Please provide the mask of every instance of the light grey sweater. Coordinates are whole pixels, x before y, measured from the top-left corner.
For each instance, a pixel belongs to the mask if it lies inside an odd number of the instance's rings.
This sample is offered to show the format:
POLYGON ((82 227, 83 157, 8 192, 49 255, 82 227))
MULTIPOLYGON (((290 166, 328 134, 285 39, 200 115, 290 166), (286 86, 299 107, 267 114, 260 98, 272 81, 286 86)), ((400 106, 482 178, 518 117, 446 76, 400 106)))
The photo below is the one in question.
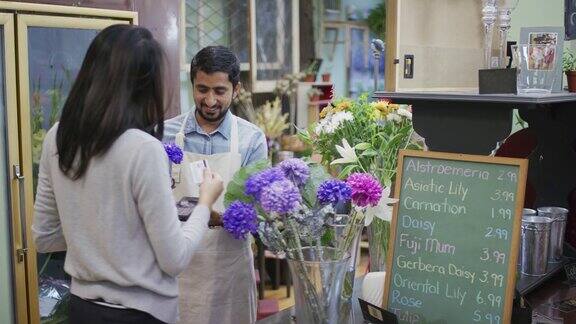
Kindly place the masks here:
POLYGON ((106 153, 91 160, 86 173, 78 180, 74 181, 63 174, 59 168, 56 141, 57 124, 47 134, 43 145, 32 229, 38 252, 67 251, 64 270, 72 277, 71 293, 85 299, 97 299, 146 312, 165 322, 174 323, 178 318, 178 290, 176 276, 188 266, 194 251, 208 228, 209 208, 199 205, 185 224, 180 224, 170 187, 169 162, 161 142, 145 132, 133 129, 128 130, 118 138, 106 153))

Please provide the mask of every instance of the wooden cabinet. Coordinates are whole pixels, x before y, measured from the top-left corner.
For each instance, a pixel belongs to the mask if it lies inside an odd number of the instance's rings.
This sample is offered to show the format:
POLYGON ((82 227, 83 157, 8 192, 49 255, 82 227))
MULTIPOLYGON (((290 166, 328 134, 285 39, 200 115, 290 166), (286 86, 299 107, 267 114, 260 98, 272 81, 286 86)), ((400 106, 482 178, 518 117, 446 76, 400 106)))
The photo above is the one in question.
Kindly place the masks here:
MULTIPOLYGON (((50 298, 39 299, 40 284, 44 284, 47 280, 60 279, 64 283, 69 282, 69 278, 63 270, 64 254, 36 254, 30 227, 33 220, 34 193, 37 181, 40 153, 45 134, 59 118, 60 112, 81 65, 89 45, 101 29, 114 24, 128 24, 137 22, 136 12, 5 2, 0 2, 0 59, 0 151, 0 179, 3 183, 0 192, 0 292, 0 323, 53 323, 66 321, 67 310, 63 304, 59 314, 53 315, 58 303, 50 298)), ((70 284, 62 286, 66 292, 70 284)))

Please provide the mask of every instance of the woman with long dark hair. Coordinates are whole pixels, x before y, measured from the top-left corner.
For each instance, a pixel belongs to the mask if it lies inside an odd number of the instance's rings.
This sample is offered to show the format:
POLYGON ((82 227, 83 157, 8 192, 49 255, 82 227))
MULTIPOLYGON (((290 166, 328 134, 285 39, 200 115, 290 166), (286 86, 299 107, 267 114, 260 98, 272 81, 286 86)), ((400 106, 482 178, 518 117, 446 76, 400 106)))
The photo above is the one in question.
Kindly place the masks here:
POLYGON ((163 134, 164 105, 162 49, 146 28, 128 25, 115 25, 102 30, 91 43, 75 82, 64 106, 60 122, 49 130, 43 144, 35 206, 33 232, 38 252, 66 251, 65 270, 72 278, 69 322, 74 323, 148 323, 177 322, 178 289, 175 277, 186 268, 207 227, 211 206, 223 190, 220 176, 205 170, 198 205, 184 224, 179 224, 175 203, 171 194, 168 158, 160 141, 163 134))

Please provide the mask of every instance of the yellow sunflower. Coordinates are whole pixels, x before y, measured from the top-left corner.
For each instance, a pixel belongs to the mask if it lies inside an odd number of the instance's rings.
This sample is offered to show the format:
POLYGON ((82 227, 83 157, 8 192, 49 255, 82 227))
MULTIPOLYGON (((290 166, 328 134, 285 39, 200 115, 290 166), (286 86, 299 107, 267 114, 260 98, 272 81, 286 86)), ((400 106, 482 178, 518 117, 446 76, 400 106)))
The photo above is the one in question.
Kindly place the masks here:
POLYGON ((324 118, 325 117, 330 113, 332 112, 333 108, 334 107, 330 104, 327 105, 327 106, 322 109, 319 115, 320 118, 324 118))
POLYGON ((380 100, 382 101, 371 102, 369 105, 372 110, 371 114, 374 119, 385 119, 388 114, 397 110, 398 110, 399 106, 398 104, 393 104, 386 100, 380 100))
POLYGON ((340 102, 336 104, 336 105, 334 108, 335 112, 338 112, 343 111, 348 109, 352 106, 352 102, 347 100, 344 100, 340 102))

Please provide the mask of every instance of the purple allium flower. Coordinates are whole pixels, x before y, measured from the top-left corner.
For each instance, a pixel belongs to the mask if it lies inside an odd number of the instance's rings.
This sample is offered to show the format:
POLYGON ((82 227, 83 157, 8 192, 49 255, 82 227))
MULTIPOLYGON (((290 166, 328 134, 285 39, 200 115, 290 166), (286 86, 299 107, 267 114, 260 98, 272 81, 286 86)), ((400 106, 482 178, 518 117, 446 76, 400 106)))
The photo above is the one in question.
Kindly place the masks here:
POLYGON ((286 180, 277 181, 266 187, 262 190, 261 195, 260 203, 265 212, 276 212, 282 214, 290 213, 300 206, 302 198, 298 189, 291 181, 284 179, 286 180))
POLYGON ((376 206, 379 202, 382 195, 382 188, 378 180, 371 175, 367 173, 352 173, 347 179, 347 184, 351 187, 352 191, 352 202, 359 207, 376 206))
POLYGON ((317 198, 320 204, 324 205, 328 204, 335 205, 339 202, 345 202, 350 200, 352 194, 352 190, 349 185, 345 182, 340 180, 334 179, 330 179, 321 183, 317 191, 317 198))
POLYGON ((249 177, 245 183, 245 194, 251 196, 257 200, 259 200, 263 189, 268 186, 277 181, 284 180, 286 179, 282 170, 278 168, 270 168, 256 173, 249 177))
POLYGON ((223 226, 226 230, 228 232, 233 235, 235 239, 246 239, 247 233, 256 233, 258 229, 257 216, 256 211, 252 205, 237 200, 232 202, 223 214, 222 218, 223 222, 223 226))
POLYGON ((299 186, 304 185, 310 176, 310 170, 308 166, 305 162, 300 159, 296 158, 292 158, 283 161, 278 165, 283 172, 286 178, 293 181, 295 185, 299 186))
MULTIPOLYGON (((324 225, 327 214, 330 210, 333 214, 333 208, 329 205, 319 210, 312 210, 303 204, 296 211, 289 214, 286 218, 295 220, 295 225, 296 231, 300 237, 300 239, 307 243, 308 245, 312 245, 320 237, 324 231, 324 225)), ((293 229, 287 229, 290 231, 293 229)))
POLYGON ((268 249, 274 252, 278 252, 284 250, 282 243, 283 237, 282 239, 282 234, 278 231, 277 227, 274 227, 266 222, 260 222, 258 225, 258 231, 259 237, 264 245, 268 247, 268 249))
POLYGON ((164 143, 164 148, 171 162, 175 164, 179 164, 182 162, 183 158, 183 153, 180 147, 178 146, 174 143, 164 143))

